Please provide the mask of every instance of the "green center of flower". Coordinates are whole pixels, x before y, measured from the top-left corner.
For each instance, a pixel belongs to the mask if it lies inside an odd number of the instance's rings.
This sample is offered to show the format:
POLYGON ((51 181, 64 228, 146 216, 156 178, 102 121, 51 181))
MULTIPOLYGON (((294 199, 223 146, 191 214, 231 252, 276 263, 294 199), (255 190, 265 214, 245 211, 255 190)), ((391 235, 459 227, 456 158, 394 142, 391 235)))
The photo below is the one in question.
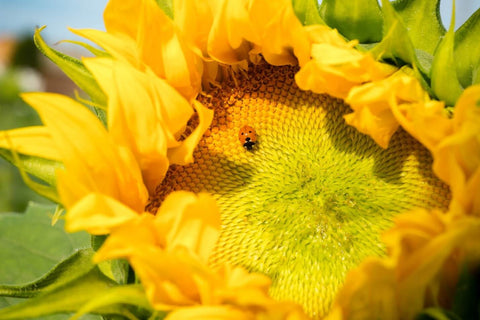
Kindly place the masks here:
POLYGON ((302 304, 308 314, 316 318, 327 313, 332 301, 347 272, 368 256, 381 256, 386 252, 380 240, 380 234, 390 226, 395 215, 416 207, 446 209, 450 195, 447 187, 435 178, 431 170, 432 159, 429 152, 404 131, 400 130, 395 134, 387 150, 380 148, 371 139, 345 124, 342 116, 350 109, 340 100, 299 90, 294 81, 295 68, 261 65, 250 67, 248 75, 239 76, 235 81, 226 81, 198 99, 215 110, 215 119, 195 153, 195 164, 172 167, 148 209, 154 212, 165 195, 174 190, 190 190, 196 192, 208 192, 216 196, 222 215, 222 229, 219 241, 212 259, 212 265, 227 262, 243 266, 252 271, 264 273, 272 279, 271 295, 278 299, 292 300, 302 304), (246 124, 256 129, 257 142, 251 151, 246 150, 238 139, 238 132, 246 124))

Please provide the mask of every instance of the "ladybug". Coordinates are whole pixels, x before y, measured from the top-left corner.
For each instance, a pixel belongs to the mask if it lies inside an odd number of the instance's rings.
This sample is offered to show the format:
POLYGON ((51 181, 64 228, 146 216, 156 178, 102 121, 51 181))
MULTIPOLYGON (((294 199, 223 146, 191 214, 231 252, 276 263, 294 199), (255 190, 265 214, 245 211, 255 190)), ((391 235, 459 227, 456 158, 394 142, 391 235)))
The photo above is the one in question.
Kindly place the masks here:
POLYGON ((243 146, 246 150, 252 150, 253 146, 256 144, 257 140, 255 129, 250 126, 246 125, 240 129, 239 134, 239 139, 243 146))

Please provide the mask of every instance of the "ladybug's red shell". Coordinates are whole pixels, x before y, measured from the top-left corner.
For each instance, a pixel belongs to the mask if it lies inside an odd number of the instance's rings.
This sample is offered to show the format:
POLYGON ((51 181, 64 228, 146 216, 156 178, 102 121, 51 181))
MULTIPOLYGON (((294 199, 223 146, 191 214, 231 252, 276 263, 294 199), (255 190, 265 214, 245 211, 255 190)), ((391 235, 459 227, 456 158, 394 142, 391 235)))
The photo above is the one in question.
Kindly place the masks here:
POLYGON ((257 139, 255 130, 252 126, 245 125, 239 130, 239 134, 238 136, 240 141, 244 147, 248 150, 252 150, 253 145, 257 142, 257 139))

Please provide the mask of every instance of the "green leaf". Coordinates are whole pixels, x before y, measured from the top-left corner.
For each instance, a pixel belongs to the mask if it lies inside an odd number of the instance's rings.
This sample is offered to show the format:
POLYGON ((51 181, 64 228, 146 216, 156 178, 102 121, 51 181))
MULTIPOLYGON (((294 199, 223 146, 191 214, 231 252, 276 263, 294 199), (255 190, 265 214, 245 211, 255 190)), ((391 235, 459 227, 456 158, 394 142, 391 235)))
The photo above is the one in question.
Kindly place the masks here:
POLYGON ((138 285, 116 286, 116 283, 104 275, 92 261, 94 251, 90 249, 85 249, 77 252, 62 262, 40 279, 29 284, 12 286, 0 286, 0 294, 19 297, 34 297, 21 303, 0 310, 0 320, 30 318, 57 313, 76 312, 75 316, 70 319, 77 319, 81 316, 90 312, 102 314, 114 314, 121 315, 129 319, 138 319, 132 313, 127 305, 135 306, 145 310, 144 312, 152 313, 151 307, 142 286, 138 285))
POLYGON ((348 39, 357 39, 362 43, 371 43, 380 41, 382 38, 382 14, 377 0, 353 0, 345 1, 323 0, 320 9, 320 15, 329 27, 335 28, 348 39))
POLYGON ((174 18, 174 12, 172 0, 156 0, 156 1, 159 6, 164 12, 166 15, 172 19, 174 18))
POLYGON ((55 211, 55 205, 42 205, 31 203, 24 214, 12 213, 6 213, 0 214, 0 284, 17 285, 30 282, 37 279, 46 273, 61 261, 79 249, 90 247, 89 235, 84 232, 69 234, 64 231, 64 221, 59 221, 55 226, 51 226, 51 217, 55 211))
POLYGON ((26 298, 34 297, 42 293, 56 288, 74 280, 84 275, 93 269, 96 265, 92 264, 92 259, 94 252, 90 249, 83 249, 76 252, 65 260, 61 262, 39 279, 30 283, 19 285, 0 285, 0 295, 4 296, 26 298))
POLYGON ((39 28, 35 31, 34 38, 35 43, 38 49, 53 62, 76 84, 89 95, 94 102, 102 105, 106 105, 106 97, 95 80, 92 75, 80 60, 74 58, 59 52, 51 48, 45 43, 40 34, 40 33, 46 26, 39 28))
POLYGON ((480 41, 479 37, 480 31, 480 8, 458 29, 455 35, 455 43, 454 54, 456 65, 456 70, 458 78, 462 86, 465 88, 473 84, 480 83, 480 41))
POLYGON ((303 25, 321 24, 324 25, 326 24, 320 16, 318 2, 315 0, 292 0, 293 9, 297 17, 303 25))
MULTIPOLYGON (((15 305, 0 310, 0 319, 3 320, 32 318, 57 313, 74 312, 90 301, 101 299, 102 296, 106 295, 110 288, 114 286, 114 282, 102 274, 97 267, 93 267, 90 271, 71 281, 65 282, 51 290, 48 290, 37 296, 15 305)), ((101 314, 110 314, 131 315, 125 306, 119 305, 104 306, 94 311, 101 314)))
POLYGON ((59 41, 59 43, 71 43, 83 47, 89 51, 97 57, 105 57, 110 58, 111 56, 109 53, 101 49, 99 49, 93 46, 86 43, 80 41, 68 40, 61 40, 63 41, 59 41))
POLYGON ((433 59, 431 75, 431 86, 436 96, 450 106, 454 106, 457 100, 462 93, 463 89, 457 77, 455 60, 454 55, 454 42, 455 38, 454 27, 454 21, 455 11, 453 8, 452 19, 449 30, 438 46, 433 59))
POLYGON ((416 49, 422 50, 431 55, 433 54, 441 38, 445 33, 445 29, 441 21, 440 12, 440 0, 398 0, 392 3, 397 13, 401 18, 408 32, 408 35, 416 49))
MULTIPOLYGON (((80 311, 79 315, 88 312, 92 312, 104 315, 119 315, 124 319, 137 319, 132 312, 149 315, 152 311, 141 285, 125 286, 118 286, 116 282, 104 275, 92 261, 93 251, 90 247, 89 235, 85 232, 68 234, 63 230, 63 220, 52 227, 50 215, 54 212, 54 206, 43 206, 31 204, 24 214, 9 213, 0 215, 0 284, 0 296, 31 298, 27 299, 0 298, 0 306, 9 306, 0 310, 0 320, 36 318, 59 313, 70 313, 80 311)), ((66 315, 44 319, 65 319, 66 315)), ((88 316, 80 319, 99 319, 88 316)), ((115 261, 120 264, 126 261, 115 261)))

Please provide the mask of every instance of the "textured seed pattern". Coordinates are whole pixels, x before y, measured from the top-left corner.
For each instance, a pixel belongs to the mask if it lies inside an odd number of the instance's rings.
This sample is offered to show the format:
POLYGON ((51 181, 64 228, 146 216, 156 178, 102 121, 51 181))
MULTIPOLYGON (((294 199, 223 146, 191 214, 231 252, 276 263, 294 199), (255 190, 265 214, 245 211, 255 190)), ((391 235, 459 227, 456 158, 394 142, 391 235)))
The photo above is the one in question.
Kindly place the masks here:
POLYGON ((216 197, 222 213, 222 229, 218 244, 210 263, 214 265, 225 262, 241 265, 251 270, 267 274, 272 280, 271 295, 276 298, 296 301, 302 304, 306 312, 316 319, 326 313, 347 272, 368 256, 382 256, 385 250, 380 240, 381 233, 391 225, 394 215, 417 207, 446 209, 450 199, 449 189, 434 176, 431 170, 432 160, 428 151, 401 129, 395 133, 388 149, 379 148, 371 139, 345 124, 343 116, 350 108, 340 100, 299 90, 294 81, 295 67, 277 67, 262 64, 251 67, 247 74, 240 75, 233 81, 225 81, 220 88, 215 88, 198 97, 200 101, 216 111, 213 123, 194 153, 195 163, 187 166, 172 166, 147 209, 155 213, 165 195, 177 189, 211 193, 216 197), (238 142, 238 130, 245 125, 253 126, 257 134, 257 143, 250 152, 238 142))

